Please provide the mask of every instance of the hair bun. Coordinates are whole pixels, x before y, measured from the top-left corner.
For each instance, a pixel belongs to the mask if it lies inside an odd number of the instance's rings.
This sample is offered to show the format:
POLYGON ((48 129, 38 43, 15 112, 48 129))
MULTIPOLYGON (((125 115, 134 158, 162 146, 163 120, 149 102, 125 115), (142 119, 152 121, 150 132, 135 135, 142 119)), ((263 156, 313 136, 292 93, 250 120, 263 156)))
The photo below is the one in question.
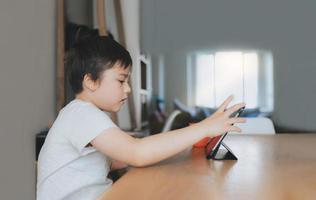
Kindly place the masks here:
POLYGON ((79 25, 78 29, 75 36, 75 42, 79 41, 92 37, 97 37, 98 35, 98 29, 91 29, 86 26, 79 25))

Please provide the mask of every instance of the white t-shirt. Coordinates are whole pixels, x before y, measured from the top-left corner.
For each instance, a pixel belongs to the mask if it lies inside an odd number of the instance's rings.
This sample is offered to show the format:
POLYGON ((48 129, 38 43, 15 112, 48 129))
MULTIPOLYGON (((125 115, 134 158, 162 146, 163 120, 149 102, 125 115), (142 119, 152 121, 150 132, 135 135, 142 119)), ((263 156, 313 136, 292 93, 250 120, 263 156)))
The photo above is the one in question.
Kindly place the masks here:
POLYGON ((63 199, 72 200, 93 200, 100 196, 105 190, 111 186, 112 182, 107 176, 110 169, 110 159, 103 154, 92 147, 86 147, 93 139, 105 130, 113 127, 117 127, 106 114, 91 103, 76 99, 71 102, 61 110, 56 120, 50 130, 43 146, 40 152, 38 162, 37 195, 37 200, 59 200, 63 199))

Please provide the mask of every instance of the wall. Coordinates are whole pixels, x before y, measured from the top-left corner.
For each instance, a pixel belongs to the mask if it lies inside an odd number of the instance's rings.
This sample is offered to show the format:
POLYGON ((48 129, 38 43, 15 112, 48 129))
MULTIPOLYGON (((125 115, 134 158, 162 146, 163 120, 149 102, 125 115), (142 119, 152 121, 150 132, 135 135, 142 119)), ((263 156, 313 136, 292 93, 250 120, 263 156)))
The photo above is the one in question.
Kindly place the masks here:
POLYGON ((148 0, 142 2, 142 47, 154 55, 164 53, 166 66, 165 65, 166 83, 171 78, 176 79, 176 87, 171 87, 166 84, 166 99, 172 99, 184 88, 178 88, 180 84, 184 86, 185 78, 185 62, 186 54, 192 50, 207 48, 220 49, 231 48, 260 49, 271 51, 274 58, 275 108, 273 119, 277 126, 306 131, 316 131, 315 115, 316 109, 314 105, 316 98, 314 90, 316 83, 314 76, 316 72, 316 27, 314 21, 316 17, 315 9, 316 1, 304 0, 299 1, 277 0, 254 1, 250 0, 220 1, 210 1, 200 0, 194 1, 186 0, 162 1, 148 0))
MULTIPOLYGON (((133 61, 133 67, 131 77, 132 86, 134 102, 135 106, 135 115, 132 117, 135 117, 137 129, 141 127, 141 105, 139 92, 140 86, 140 63, 139 58, 140 54, 139 33, 140 26, 139 22, 140 2, 139 0, 121 0, 122 15, 125 35, 126 45, 126 49, 129 51, 133 61)), ((126 104, 119 113, 118 115, 121 128, 128 129, 130 128, 130 122, 126 120, 125 116, 129 116, 129 112, 126 104)))
POLYGON ((0 180, 0 199, 12 199, 35 200, 35 134, 48 125, 54 118, 55 97, 54 92, 55 42, 55 1, 44 0, 40 1, 32 0, 18 1, 2 0, 0 3, 0 23, 1 27, 0 36, 0 117, 0 157, 1 161, 0 180))
POLYGON ((66 20, 77 24, 84 25, 85 25, 92 28, 93 22, 93 6, 92 6, 94 1, 86 0, 65 0, 65 12, 66 20))

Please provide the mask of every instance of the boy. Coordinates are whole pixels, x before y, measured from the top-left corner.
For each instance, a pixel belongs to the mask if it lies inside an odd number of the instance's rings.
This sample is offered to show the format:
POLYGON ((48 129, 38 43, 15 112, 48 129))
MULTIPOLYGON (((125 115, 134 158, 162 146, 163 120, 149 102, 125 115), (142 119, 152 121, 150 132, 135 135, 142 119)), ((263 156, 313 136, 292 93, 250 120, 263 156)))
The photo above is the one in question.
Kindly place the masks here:
POLYGON ((231 124, 245 122, 240 118, 228 118, 231 114, 246 105, 240 103, 226 110, 227 105, 231 102, 232 97, 228 98, 212 116, 189 127, 151 136, 141 139, 136 139, 130 136, 117 127, 104 112, 117 112, 125 102, 131 89, 128 83, 132 63, 130 55, 123 47, 113 40, 107 37, 101 37, 94 34, 81 37, 68 57, 69 79, 71 86, 75 94, 75 99, 62 109, 48 134, 39 156, 38 168, 37 199, 42 200, 50 199, 55 200, 64 199, 89 200, 96 199, 111 186, 112 182, 107 176, 110 170, 110 159, 118 160, 112 166, 123 167, 129 165, 141 167, 156 163, 173 155, 187 148, 204 137, 212 137, 230 131, 240 132, 240 129, 231 124))

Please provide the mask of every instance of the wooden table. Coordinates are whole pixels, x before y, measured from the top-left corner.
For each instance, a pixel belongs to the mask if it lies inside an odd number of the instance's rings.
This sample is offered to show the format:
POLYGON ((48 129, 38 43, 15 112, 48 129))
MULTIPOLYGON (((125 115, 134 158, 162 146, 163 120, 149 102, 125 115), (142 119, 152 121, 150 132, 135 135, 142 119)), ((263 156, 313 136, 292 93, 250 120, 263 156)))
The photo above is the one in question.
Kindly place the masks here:
POLYGON ((225 140, 226 144, 230 147, 238 158, 238 161, 213 161, 205 160, 204 149, 189 149, 167 160, 152 166, 144 168, 134 168, 121 178, 107 191, 102 195, 102 200, 173 200, 191 200, 228 199, 239 200, 275 199, 294 200, 316 199, 316 134, 280 134, 278 135, 229 135, 225 140))

